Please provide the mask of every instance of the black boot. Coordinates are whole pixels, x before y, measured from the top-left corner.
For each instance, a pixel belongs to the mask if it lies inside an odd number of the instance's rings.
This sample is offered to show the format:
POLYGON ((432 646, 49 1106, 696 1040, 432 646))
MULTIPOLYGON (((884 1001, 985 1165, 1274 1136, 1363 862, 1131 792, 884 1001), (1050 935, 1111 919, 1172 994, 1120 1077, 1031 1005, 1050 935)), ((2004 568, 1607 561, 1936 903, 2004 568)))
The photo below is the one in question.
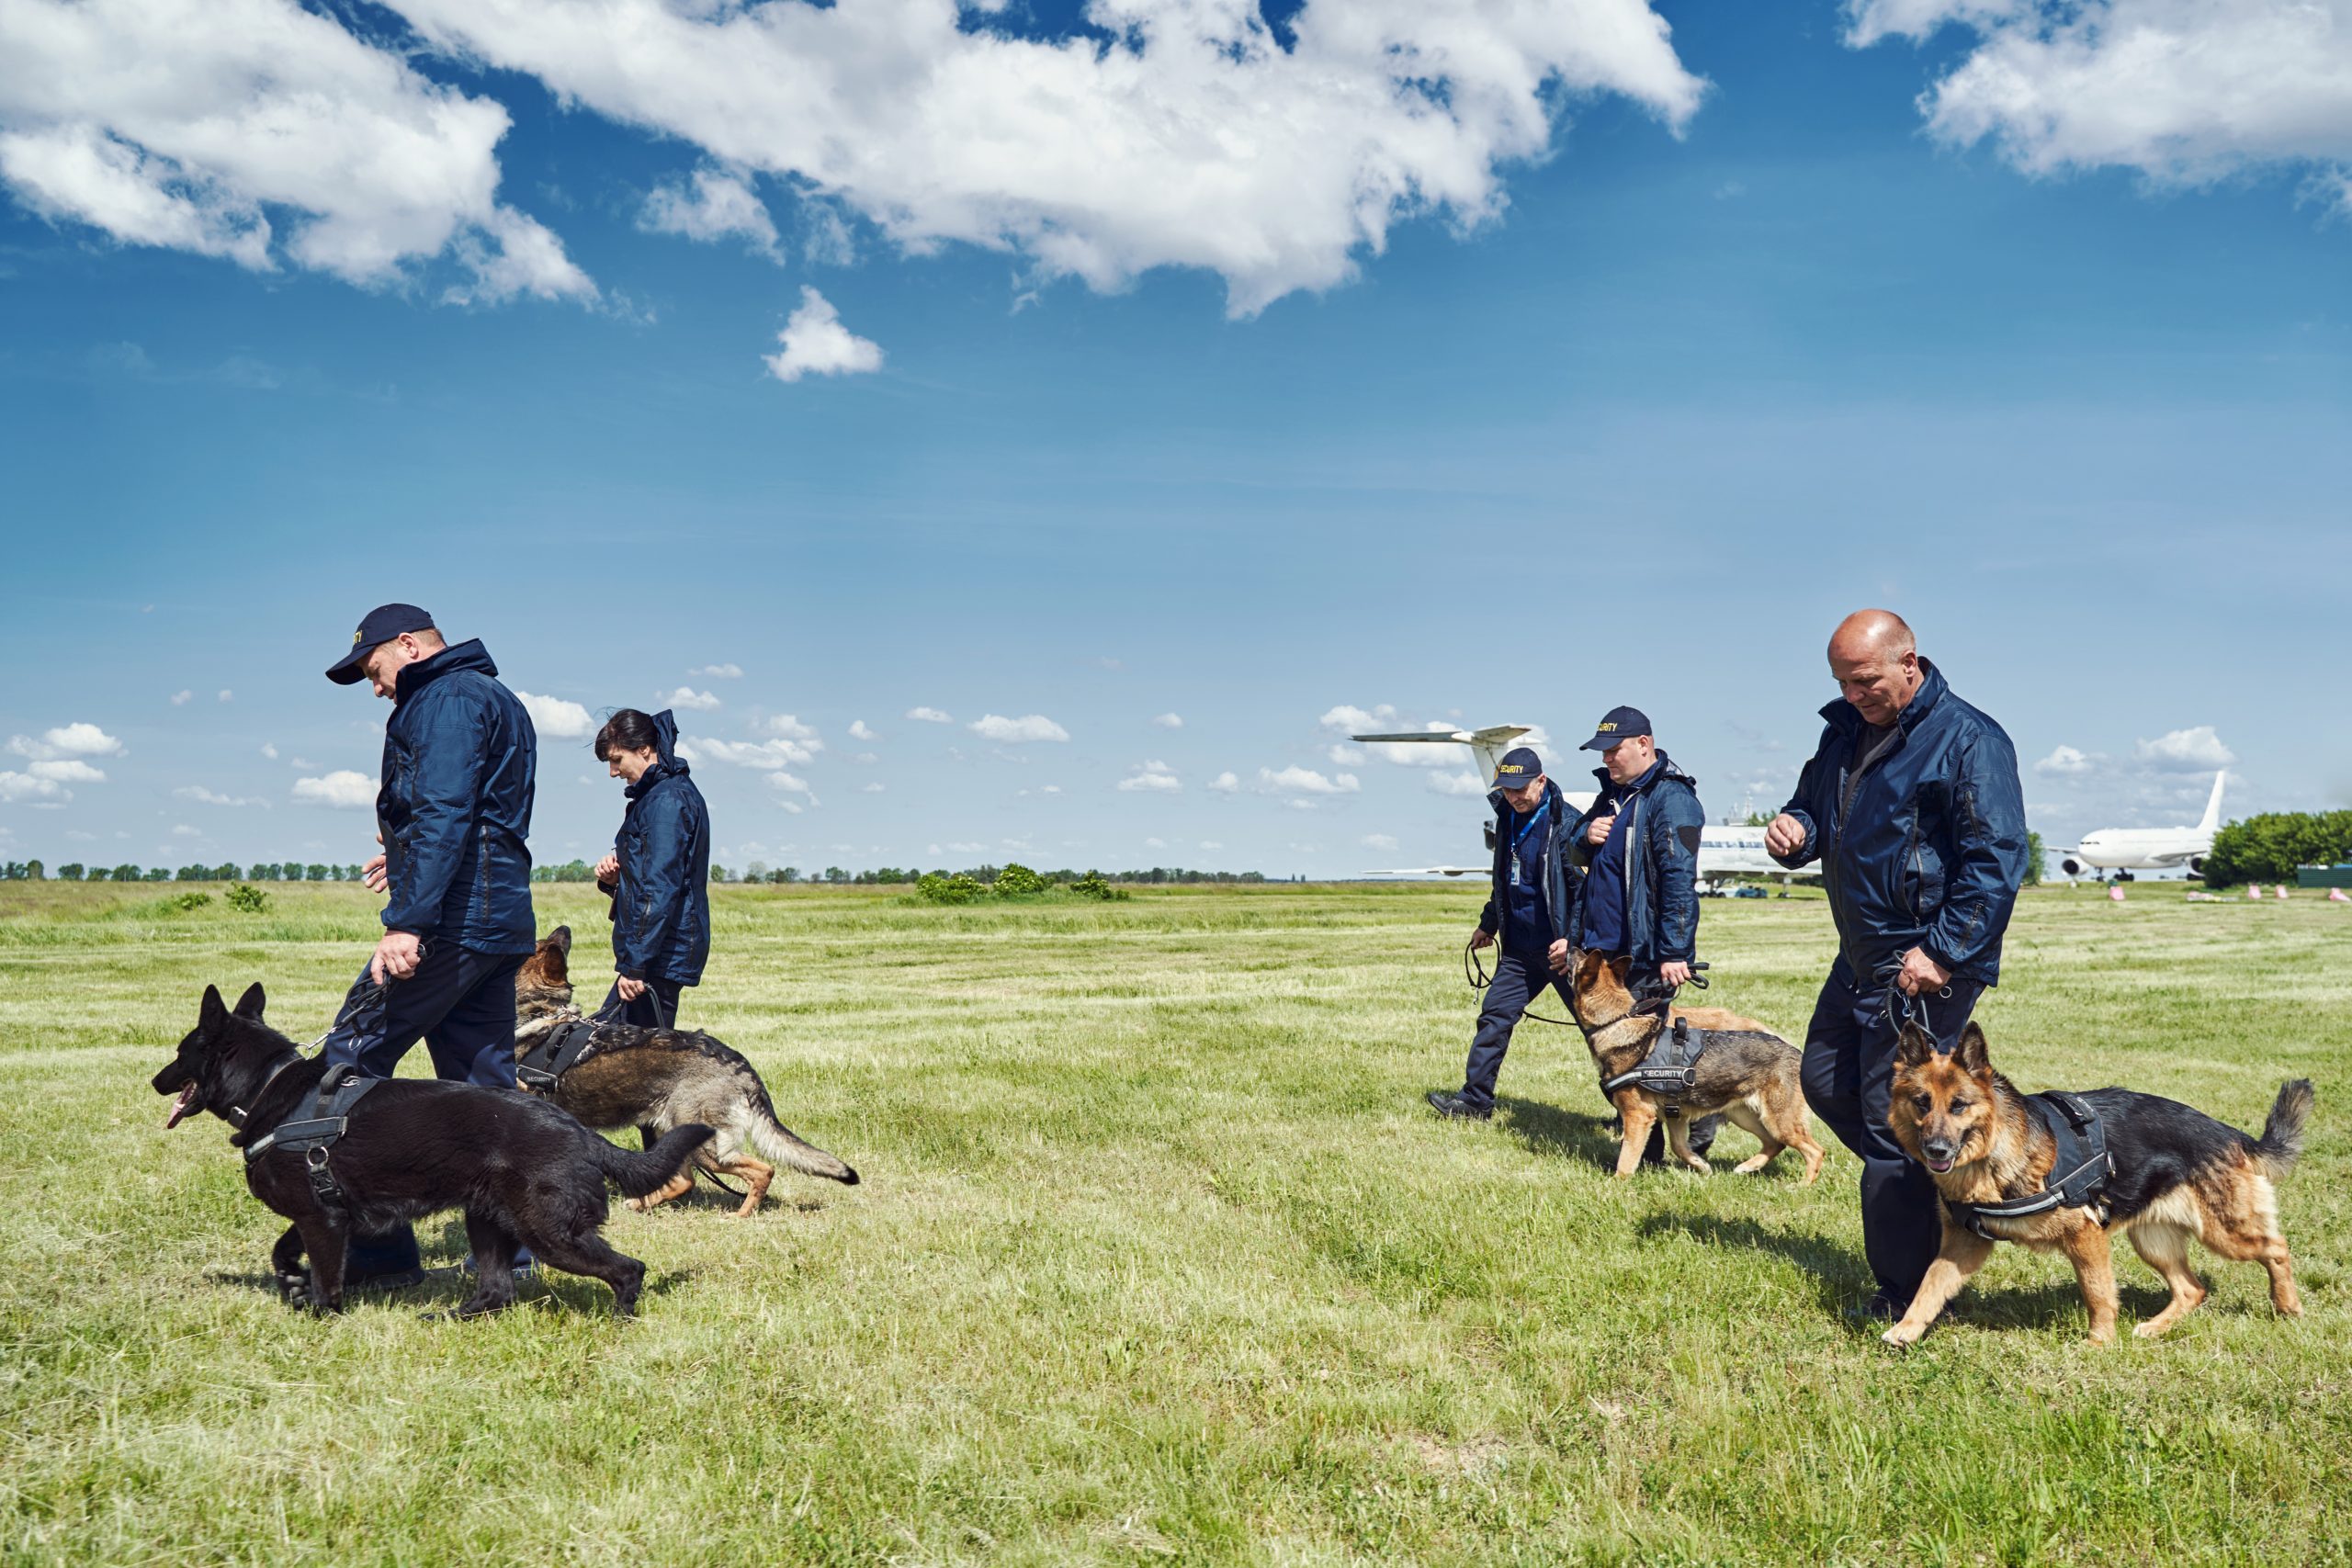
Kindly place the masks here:
POLYGON ((1442 1118, 1452 1120, 1490 1121, 1492 1114, 1491 1107, 1475 1106, 1462 1095, 1441 1090, 1430 1092, 1425 1098, 1430 1106, 1442 1118))

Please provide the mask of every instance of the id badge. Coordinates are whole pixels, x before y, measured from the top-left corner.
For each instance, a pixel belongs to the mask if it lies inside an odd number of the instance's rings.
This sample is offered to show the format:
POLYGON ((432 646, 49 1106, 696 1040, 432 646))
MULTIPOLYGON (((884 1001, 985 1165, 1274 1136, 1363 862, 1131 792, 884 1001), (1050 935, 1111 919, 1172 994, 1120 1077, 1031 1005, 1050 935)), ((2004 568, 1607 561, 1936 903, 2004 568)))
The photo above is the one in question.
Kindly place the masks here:
POLYGON ((1510 885, 1515 887, 1521 885, 1521 863, 1514 852, 1510 863, 1510 885))

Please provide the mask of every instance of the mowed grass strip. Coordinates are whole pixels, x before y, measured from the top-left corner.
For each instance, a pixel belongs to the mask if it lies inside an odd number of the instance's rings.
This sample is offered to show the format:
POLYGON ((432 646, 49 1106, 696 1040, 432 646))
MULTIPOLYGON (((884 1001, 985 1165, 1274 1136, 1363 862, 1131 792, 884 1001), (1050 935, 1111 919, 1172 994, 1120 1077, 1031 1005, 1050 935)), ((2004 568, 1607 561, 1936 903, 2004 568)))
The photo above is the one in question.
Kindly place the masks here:
MULTIPOLYGON (((1712 1179, 1657 1171, 1616 1184, 1589 1061, 1573 1032, 1524 1025, 1489 1127, 1440 1124, 1419 1095, 1456 1082, 1474 1010, 1458 960, 1480 897, 1459 886, 1142 891, 1126 903, 932 909, 869 890, 717 889, 718 959, 684 1012, 757 1062, 787 1123, 865 1173, 855 1190, 785 1177, 760 1219, 736 1223, 713 1198, 614 1218, 606 1235, 653 1269, 640 1321, 614 1324, 602 1286, 554 1275, 503 1319, 463 1325, 419 1319, 459 1298, 458 1227, 428 1225, 429 1286, 317 1322, 279 1307, 263 1281, 277 1220, 251 1199, 217 1120, 167 1133, 147 1080, 192 1021, 202 984, 266 983, 272 1021, 300 1041, 321 1031, 379 928, 360 889, 285 886, 266 915, 170 908, 173 888, 10 885, 0 892, 0 1551, 9 1562, 139 1563, 1220 1562, 2061 1562, 2342 1561, 2352 1488, 2352 1357, 2346 1354, 2352 911, 2316 900, 2189 907, 2174 888, 2029 895, 2012 931, 2007 982, 1980 1010, 2000 1063, 2026 1088, 2128 1083, 2256 1128, 2282 1077, 2314 1077, 2320 1100, 2305 1166, 2281 1192, 2309 1315, 2274 1319, 2258 1269, 2199 1258, 2214 1295, 2168 1340, 2094 1349, 2066 1264, 2005 1247, 1923 1346, 1898 1358, 1839 1315, 1864 1293, 1851 1157, 1836 1150, 1818 1187, 1728 1174, 1750 1141, 1727 1130, 1712 1179)), ((1833 945, 1823 903, 1710 902, 1702 930, 1720 1001, 1798 1032, 1833 945)), ((603 900, 560 886, 538 890, 543 928, 565 919, 601 953, 603 900)), ((2126 1315, 2152 1314, 2164 1293, 2124 1249, 2126 1315)))

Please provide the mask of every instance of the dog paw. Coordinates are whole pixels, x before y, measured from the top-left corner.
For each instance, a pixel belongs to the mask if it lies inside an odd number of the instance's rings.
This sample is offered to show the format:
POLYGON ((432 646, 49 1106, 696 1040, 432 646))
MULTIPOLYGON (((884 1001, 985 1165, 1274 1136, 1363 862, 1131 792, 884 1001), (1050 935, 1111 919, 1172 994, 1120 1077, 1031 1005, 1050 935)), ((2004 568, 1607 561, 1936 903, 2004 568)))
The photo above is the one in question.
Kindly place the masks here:
POLYGON ((2167 1332, 2170 1325, 2159 1324, 2152 1320, 2137 1324, 2132 1330, 2134 1337, 2144 1339, 2152 1339, 2159 1337, 2167 1332))
POLYGON ((1881 1337, 1883 1343, 1898 1349, 1906 1349, 1922 1337, 1923 1330, 1902 1324, 1898 1324, 1886 1330, 1881 1337))

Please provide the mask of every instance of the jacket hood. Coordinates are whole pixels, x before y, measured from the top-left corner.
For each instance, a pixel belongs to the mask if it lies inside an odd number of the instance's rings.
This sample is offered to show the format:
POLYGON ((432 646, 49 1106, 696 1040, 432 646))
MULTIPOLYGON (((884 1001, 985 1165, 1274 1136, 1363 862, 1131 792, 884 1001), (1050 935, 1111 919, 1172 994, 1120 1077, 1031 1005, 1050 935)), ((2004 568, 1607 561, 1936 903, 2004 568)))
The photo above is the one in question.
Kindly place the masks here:
MULTIPOLYGON (((1931 712, 1948 689, 1948 684, 1931 660, 1922 657, 1918 661, 1923 671, 1921 687, 1898 716, 1897 726, 1906 735, 1931 712)), ((1820 716, 1842 732, 1850 735, 1863 727, 1861 717, 1849 703, 1840 696, 1820 709, 1820 716)))
POLYGON ((656 731, 657 761, 625 789, 625 797, 633 800, 639 798, 663 778, 673 776, 684 777, 691 773, 688 764, 675 756, 677 728, 673 711, 666 709, 650 716, 656 731))
POLYGON ((398 702, 405 702, 435 680, 457 671, 473 671, 494 679, 498 670, 480 639, 469 640, 447 646, 432 655, 403 667, 396 680, 396 697, 398 702))
MULTIPOLYGON (((1674 763, 1669 755, 1661 749, 1653 766, 1629 787, 1645 794, 1662 780, 1676 780, 1694 789, 1697 781, 1674 763)), ((1603 766, 1593 770, 1594 775, 1600 784, 1603 795, 1618 787, 1610 777, 1607 768, 1603 766)))

